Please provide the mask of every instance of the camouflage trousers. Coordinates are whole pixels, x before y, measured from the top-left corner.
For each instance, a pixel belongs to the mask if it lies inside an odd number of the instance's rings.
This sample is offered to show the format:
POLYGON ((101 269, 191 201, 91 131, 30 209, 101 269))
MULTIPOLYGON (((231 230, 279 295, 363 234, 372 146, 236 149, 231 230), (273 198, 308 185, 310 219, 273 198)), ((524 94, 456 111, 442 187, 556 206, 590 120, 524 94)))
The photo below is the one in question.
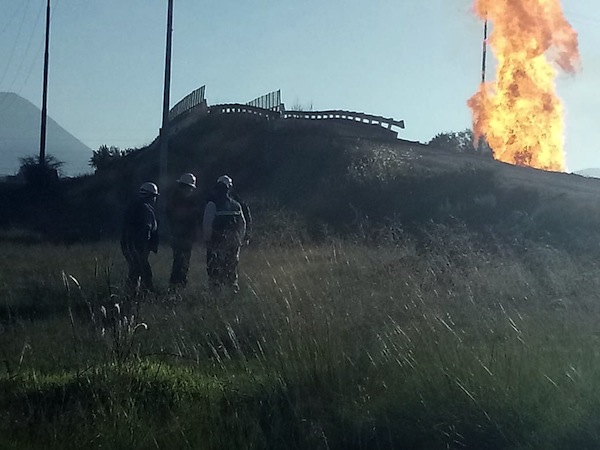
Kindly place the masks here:
POLYGON ((230 248, 209 248, 207 251, 207 272, 210 288, 231 287, 236 293, 239 289, 238 280, 238 270, 240 251, 240 246, 230 248))

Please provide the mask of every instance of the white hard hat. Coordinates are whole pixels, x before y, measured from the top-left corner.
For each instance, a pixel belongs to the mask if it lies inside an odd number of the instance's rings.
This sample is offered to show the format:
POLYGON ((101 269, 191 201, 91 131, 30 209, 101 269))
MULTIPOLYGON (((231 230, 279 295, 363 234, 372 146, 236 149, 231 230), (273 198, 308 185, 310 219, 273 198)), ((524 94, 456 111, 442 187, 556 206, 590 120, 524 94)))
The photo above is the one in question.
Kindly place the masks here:
POLYGON ((177 181, 177 182, 191 187, 195 189, 196 187, 196 177, 191 173, 184 173, 177 181))
POLYGON ((221 183, 225 185, 227 188, 231 188, 233 186, 233 182, 231 178, 227 175, 222 175, 217 179, 217 183, 221 183))
POLYGON ((142 184, 139 190, 139 195, 144 196, 157 196, 159 195, 158 188, 156 184, 149 182, 145 182, 147 183, 142 184))

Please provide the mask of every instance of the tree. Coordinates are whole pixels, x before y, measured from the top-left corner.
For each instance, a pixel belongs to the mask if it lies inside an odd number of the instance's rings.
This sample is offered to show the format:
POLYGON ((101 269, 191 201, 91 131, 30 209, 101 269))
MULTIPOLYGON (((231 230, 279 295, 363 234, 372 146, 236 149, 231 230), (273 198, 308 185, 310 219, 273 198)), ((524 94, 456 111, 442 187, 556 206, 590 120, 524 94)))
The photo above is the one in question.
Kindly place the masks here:
POLYGON ((443 150, 452 151, 462 153, 478 153, 477 149, 475 146, 473 130, 466 129, 459 132, 449 132, 439 133, 431 139, 428 144, 429 146, 443 150))
POLYGON ((122 151, 118 147, 114 146, 101 145, 98 150, 94 150, 89 164, 97 171, 103 170, 110 166, 115 162, 130 152, 130 150, 126 150, 122 151))
POLYGON ((489 157, 493 157, 493 151, 483 137, 477 141, 476 140, 473 131, 470 129, 466 129, 459 132, 449 132, 439 133, 428 142, 428 145, 434 148, 447 151, 462 153, 469 153, 489 157))
POLYGON ((309 112, 314 110, 314 107, 312 102, 306 104, 302 104, 298 101, 297 101, 288 109, 286 108, 287 112, 288 111, 309 112))
POLYGON ((60 169, 64 164, 64 162, 60 161, 51 155, 47 155, 44 161, 42 161, 36 156, 32 156, 20 158, 20 165, 19 174, 23 176, 27 184, 39 187, 54 184, 58 181, 60 173, 60 169))

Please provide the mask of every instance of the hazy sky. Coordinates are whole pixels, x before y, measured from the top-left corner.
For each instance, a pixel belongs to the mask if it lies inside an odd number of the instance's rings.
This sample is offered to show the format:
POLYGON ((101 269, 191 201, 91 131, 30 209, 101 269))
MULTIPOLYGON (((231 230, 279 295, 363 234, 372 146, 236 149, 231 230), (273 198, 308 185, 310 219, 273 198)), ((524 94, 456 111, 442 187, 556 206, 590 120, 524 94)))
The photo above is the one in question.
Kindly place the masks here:
MULTIPOLYGON (((472 13, 472 0, 175 0, 171 105, 205 83, 208 105, 227 102, 244 103, 278 88, 287 107, 298 104, 320 109, 348 109, 406 120, 406 128, 399 137, 426 142, 438 132, 464 129, 471 126, 471 116, 465 102, 476 91, 480 76, 482 25, 472 13)), ((155 139, 161 122, 167 0, 52 0, 52 17, 48 115, 94 150, 102 144, 139 148, 155 139)), ((596 123, 600 104, 600 3, 596 0, 562 0, 566 16, 579 34, 583 70, 576 76, 561 76, 557 86, 567 112, 566 152, 569 171, 600 166, 600 126, 596 123)), ((14 92, 41 106, 45 0, 0 0, 0 91, 14 92)))

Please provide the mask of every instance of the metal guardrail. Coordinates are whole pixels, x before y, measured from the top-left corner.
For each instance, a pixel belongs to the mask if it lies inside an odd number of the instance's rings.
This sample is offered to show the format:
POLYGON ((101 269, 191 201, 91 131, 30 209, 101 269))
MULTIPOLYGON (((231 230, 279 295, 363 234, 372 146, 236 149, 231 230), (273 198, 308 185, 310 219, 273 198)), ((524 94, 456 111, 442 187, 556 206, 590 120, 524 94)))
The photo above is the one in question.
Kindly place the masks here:
POLYGON ((274 111, 281 111, 281 91, 277 90, 270 93, 257 98, 245 104, 248 105, 253 106, 274 111))
POLYGON ((327 111, 285 111, 281 114, 282 118, 288 119, 289 118, 297 119, 320 120, 341 119, 370 124, 375 124, 384 126, 391 130, 393 125, 403 129, 405 128, 405 124, 403 120, 397 121, 391 118, 387 118, 359 112, 336 110, 329 110, 327 111))
POLYGON ((277 118, 290 119, 321 120, 339 119, 362 123, 379 125, 390 129, 394 126, 404 129, 405 125, 403 120, 399 121, 389 118, 358 112, 338 110, 320 111, 287 111, 279 112, 254 106, 234 103, 232 104, 222 104, 209 107, 209 113, 214 114, 224 114, 239 113, 255 115, 269 119, 279 119, 277 118))
POLYGON ((170 110, 168 116, 170 122, 182 114, 200 104, 205 100, 205 86, 202 86, 189 94, 180 101, 170 110))
POLYGON ((234 113, 249 114, 267 118, 268 120, 281 118, 286 119, 325 120, 339 119, 362 123, 379 125, 390 129, 394 126, 404 129, 405 125, 403 120, 397 121, 393 119, 359 112, 340 110, 314 111, 286 111, 281 101, 281 94, 280 90, 269 93, 246 104, 233 103, 227 104, 222 104, 206 107, 205 98, 205 86, 203 86, 188 95, 174 106, 169 113, 169 120, 172 120, 203 103, 205 108, 201 113, 216 114, 229 114, 234 113))
POLYGON ((250 114, 258 116, 267 118, 268 120, 281 118, 281 114, 279 112, 254 106, 235 103, 230 104, 223 104, 210 106, 208 109, 208 114, 226 114, 239 113, 250 114))

